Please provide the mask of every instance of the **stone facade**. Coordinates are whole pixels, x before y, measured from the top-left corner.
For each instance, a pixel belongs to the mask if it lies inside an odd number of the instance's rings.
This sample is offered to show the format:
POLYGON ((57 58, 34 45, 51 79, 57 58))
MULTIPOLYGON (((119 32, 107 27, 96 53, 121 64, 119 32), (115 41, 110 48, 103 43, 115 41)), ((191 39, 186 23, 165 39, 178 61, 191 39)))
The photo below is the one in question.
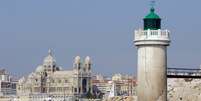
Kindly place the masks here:
POLYGON ((92 64, 90 58, 87 56, 84 61, 85 62, 81 62, 81 58, 79 56, 75 57, 74 63, 73 66, 73 70, 64 70, 56 64, 56 60, 53 57, 51 50, 49 50, 48 54, 49 55, 44 58, 43 64, 38 66, 35 71, 31 73, 27 76, 21 78, 18 83, 17 88, 17 96, 22 97, 36 99, 42 96, 37 96, 39 95, 44 95, 44 98, 50 97, 53 98, 65 98, 75 96, 80 97, 85 96, 89 91, 91 94, 91 66, 92 64))
POLYGON ((16 85, 17 81, 14 80, 5 69, 0 69, 0 96, 11 96, 16 95, 16 85))
POLYGON ((201 101, 201 81, 200 79, 184 78, 186 79, 182 78, 168 78, 168 101, 201 101))

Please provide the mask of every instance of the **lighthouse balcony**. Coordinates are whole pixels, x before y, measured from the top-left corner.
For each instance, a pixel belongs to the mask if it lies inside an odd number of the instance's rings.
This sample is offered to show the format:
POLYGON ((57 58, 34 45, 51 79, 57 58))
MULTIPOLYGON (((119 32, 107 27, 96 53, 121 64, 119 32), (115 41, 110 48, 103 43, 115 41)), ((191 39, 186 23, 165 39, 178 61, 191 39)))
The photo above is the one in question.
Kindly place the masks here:
POLYGON ((143 45, 150 44, 158 44, 165 45, 169 45, 170 41, 170 38, 169 33, 171 33, 167 30, 160 30, 162 29, 154 30, 149 30, 151 29, 146 30, 138 29, 140 30, 135 30, 134 37, 135 46, 136 45, 140 45, 145 44, 143 45))

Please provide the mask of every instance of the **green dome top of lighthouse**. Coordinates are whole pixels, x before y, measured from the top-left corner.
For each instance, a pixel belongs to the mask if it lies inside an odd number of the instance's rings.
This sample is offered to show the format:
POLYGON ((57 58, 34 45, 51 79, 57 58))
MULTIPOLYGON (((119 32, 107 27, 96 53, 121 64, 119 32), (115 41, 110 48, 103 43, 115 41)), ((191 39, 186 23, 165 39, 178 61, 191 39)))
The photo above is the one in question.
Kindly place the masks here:
POLYGON ((156 10, 152 7, 150 10, 150 13, 143 18, 146 19, 160 19, 160 18, 154 11, 156 10))
POLYGON ((161 18, 153 11, 155 11, 154 7, 151 7, 150 12, 147 16, 145 16, 143 20, 144 20, 144 30, 148 30, 148 29, 152 30, 156 30, 161 29, 161 18))

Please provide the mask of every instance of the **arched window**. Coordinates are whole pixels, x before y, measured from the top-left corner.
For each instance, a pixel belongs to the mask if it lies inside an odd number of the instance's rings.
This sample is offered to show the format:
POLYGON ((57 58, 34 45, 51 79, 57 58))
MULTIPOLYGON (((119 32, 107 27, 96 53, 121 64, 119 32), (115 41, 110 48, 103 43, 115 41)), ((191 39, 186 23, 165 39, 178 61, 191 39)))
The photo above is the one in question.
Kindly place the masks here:
POLYGON ((38 79, 35 79, 35 82, 38 82, 38 79))
POLYGON ((87 91, 87 81, 88 80, 84 79, 82 81, 82 87, 83 93, 86 93, 87 91))
POLYGON ((91 70, 91 64, 88 64, 88 70, 91 70))
POLYGON ((81 63, 78 64, 78 68, 80 71, 81 67, 81 63))

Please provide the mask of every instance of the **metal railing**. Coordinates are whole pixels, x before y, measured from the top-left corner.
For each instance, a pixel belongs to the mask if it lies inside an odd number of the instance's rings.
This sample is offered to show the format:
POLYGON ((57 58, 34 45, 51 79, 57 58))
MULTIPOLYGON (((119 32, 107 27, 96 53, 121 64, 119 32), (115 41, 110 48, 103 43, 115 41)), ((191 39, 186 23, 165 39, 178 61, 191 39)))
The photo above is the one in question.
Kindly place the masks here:
POLYGON ((171 33, 167 30, 159 30, 161 29, 157 30, 148 30, 150 29, 146 30, 144 30, 138 29, 140 30, 135 30, 135 39, 134 37, 135 41, 142 40, 170 40, 169 34, 171 33))
POLYGON ((200 78, 201 80, 201 69, 195 69, 181 68, 168 68, 167 71, 167 77, 170 78, 200 78))

